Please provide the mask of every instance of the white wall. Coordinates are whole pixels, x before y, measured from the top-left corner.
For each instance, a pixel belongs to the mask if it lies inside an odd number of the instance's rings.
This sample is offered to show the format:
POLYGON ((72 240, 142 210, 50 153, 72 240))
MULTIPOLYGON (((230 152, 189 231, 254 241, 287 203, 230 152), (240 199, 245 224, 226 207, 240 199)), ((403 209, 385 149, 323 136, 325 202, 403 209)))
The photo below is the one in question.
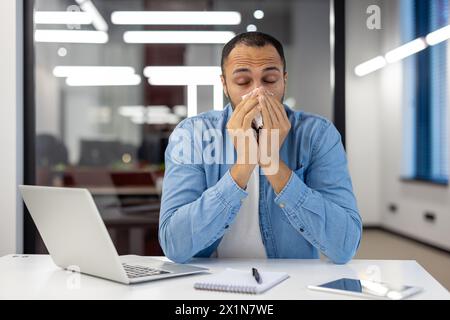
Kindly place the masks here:
POLYGON ((347 0, 346 5, 346 14, 347 18, 346 31, 346 63, 347 67, 346 82, 346 137, 349 168, 358 204, 364 225, 379 225, 381 221, 380 190, 380 174, 381 170, 380 161, 380 96, 378 91, 380 80, 380 73, 374 73, 361 79, 355 75, 353 70, 356 65, 378 55, 381 43, 382 31, 370 30, 365 26, 367 17, 366 10, 370 4, 379 4, 381 1, 367 0, 347 0))
POLYGON ((22 183, 22 131, 23 103, 22 72, 23 61, 22 36, 23 32, 22 23, 23 12, 21 0, 1 0, 0 5, 0 50, 2 57, 0 61, 0 142, 2 153, 0 164, 0 256, 10 253, 21 253, 22 249, 22 203, 18 195, 17 185, 22 183))

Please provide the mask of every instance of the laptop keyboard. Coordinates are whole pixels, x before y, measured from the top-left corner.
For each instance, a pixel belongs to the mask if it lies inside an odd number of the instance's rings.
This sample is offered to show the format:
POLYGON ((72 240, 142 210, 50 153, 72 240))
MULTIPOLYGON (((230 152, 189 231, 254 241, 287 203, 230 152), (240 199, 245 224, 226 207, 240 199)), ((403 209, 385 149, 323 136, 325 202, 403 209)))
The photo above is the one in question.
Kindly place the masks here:
POLYGON ((146 267, 135 265, 131 265, 124 263, 122 264, 125 270, 127 275, 130 279, 157 275, 166 274, 170 272, 162 270, 159 269, 146 267))

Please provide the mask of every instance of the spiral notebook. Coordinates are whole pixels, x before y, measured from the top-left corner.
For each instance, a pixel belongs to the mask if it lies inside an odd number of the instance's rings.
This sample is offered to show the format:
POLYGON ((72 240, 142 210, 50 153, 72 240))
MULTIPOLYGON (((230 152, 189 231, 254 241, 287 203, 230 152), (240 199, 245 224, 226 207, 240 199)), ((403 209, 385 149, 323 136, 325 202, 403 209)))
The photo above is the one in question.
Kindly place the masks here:
POLYGON ((232 269, 229 268, 221 273, 209 276, 193 285, 195 289, 239 293, 260 294, 280 283, 289 277, 288 273, 280 272, 266 272, 260 271, 260 276, 262 280, 262 284, 258 284, 252 274, 251 269, 247 271, 232 269))

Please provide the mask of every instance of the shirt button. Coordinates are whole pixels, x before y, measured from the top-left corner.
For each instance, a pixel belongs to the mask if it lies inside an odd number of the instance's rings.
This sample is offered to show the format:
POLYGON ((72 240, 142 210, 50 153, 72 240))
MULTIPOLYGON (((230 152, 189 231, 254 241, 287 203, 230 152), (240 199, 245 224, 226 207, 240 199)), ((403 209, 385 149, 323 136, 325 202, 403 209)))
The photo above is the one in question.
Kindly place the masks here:
POLYGON ((303 230, 305 229, 301 228, 298 230, 302 233, 305 231, 303 230))
POLYGON ((284 208, 285 206, 285 204, 284 203, 280 203, 279 206, 280 208, 284 208))
POLYGON ((228 229, 229 227, 229 225, 227 225, 226 224, 225 229, 228 229))

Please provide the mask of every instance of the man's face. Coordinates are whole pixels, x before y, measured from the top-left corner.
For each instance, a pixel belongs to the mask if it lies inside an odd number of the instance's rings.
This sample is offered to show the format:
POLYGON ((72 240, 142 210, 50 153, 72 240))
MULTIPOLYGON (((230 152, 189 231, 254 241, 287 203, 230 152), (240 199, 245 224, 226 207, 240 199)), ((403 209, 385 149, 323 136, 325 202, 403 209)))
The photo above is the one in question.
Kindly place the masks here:
POLYGON ((231 102, 233 109, 241 102, 242 97, 256 88, 262 87, 273 94, 276 99, 282 102, 284 97, 287 78, 287 73, 283 73, 283 64, 280 56, 276 50, 272 45, 267 45, 263 47, 252 47, 241 44, 235 47, 230 53, 224 64, 224 75, 221 76, 225 93, 231 102))

